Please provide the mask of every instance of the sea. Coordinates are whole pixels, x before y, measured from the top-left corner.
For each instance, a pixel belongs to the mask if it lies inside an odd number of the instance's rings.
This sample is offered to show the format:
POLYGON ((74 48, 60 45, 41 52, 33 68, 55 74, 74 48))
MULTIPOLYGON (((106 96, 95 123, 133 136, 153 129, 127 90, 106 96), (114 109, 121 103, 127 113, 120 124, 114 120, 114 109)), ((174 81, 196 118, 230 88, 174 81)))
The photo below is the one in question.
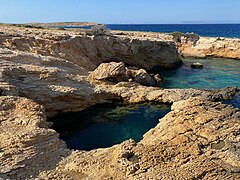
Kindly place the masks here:
MULTIPOLYGON (((191 33, 195 33, 201 36, 214 37, 221 37, 236 38, 240 38, 240 24, 107 24, 106 27, 112 30, 130 31, 151 32, 156 32, 169 33, 174 32, 191 33)), ((92 27, 90 26, 81 26, 83 27, 75 26, 70 27, 64 26, 60 26, 58 27, 65 28, 78 28, 89 29, 92 27)))
POLYGON ((191 33, 195 33, 201 36, 216 37, 240 38, 240 24, 110 24, 106 26, 112 30, 134 31, 153 32, 158 32, 169 33, 174 32, 191 33))

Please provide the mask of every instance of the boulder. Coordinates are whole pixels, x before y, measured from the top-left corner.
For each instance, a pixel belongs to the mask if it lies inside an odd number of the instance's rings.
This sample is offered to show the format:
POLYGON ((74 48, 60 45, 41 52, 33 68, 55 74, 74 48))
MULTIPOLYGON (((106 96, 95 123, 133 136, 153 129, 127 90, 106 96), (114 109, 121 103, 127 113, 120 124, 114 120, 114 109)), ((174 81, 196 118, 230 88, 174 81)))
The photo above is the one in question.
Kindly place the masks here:
POLYGON ((88 77, 89 80, 106 80, 117 83, 120 82, 128 82, 128 81, 132 82, 136 82, 142 85, 149 86, 158 86, 162 81, 159 74, 148 74, 146 70, 137 68, 138 67, 131 67, 129 68, 125 67, 125 66, 123 62, 118 63, 116 62, 112 62, 108 63, 103 63, 98 66, 88 77))
POLYGON ((101 80, 111 78, 117 77, 117 76, 125 74, 126 70, 124 63, 122 62, 116 63, 118 62, 112 62, 108 63, 103 63, 98 66, 90 75, 89 78, 92 79, 101 80))
POLYGON ((191 67, 195 69, 202 69, 203 68, 203 64, 202 64, 198 62, 191 64, 191 67))
POLYGON ((155 80, 143 69, 136 70, 128 69, 127 70, 127 75, 129 79, 133 79, 133 81, 138 83, 142 85, 151 86, 155 86, 156 84, 155 80))

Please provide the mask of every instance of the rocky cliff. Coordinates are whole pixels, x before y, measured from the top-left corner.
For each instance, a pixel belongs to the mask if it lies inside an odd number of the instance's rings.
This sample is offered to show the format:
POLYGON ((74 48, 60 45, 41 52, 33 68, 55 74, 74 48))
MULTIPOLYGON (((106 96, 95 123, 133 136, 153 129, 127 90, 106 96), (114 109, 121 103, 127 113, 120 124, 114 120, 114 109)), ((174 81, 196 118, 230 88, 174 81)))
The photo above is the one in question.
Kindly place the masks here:
POLYGON ((213 37, 203 37, 196 35, 198 34, 187 33, 185 34, 178 32, 167 34, 160 33, 140 32, 124 32, 114 31, 114 34, 120 34, 123 36, 138 37, 142 38, 161 39, 168 42, 174 42, 176 45, 179 52, 181 56, 185 57, 202 58, 221 58, 240 59, 240 40, 239 38, 235 38, 213 37))
POLYGON ((208 58, 223 58, 240 59, 240 39, 222 38, 217 38, 211 37, 213 38, 207 37, 200 37, 198 41, 197 42, 191 41, 193 40, 188 40, 184 37, 178 47, 180 53, 183 57, 187 57, 208 58))
POLYGON ((0 26, 0 30, 4 34, 0 34, 0 42, 2 47, 11 49, 40 54, 46 56, 51 56, 67 60, 89 70, 94 70, 97 66, 103 62, 115 61, 120 62, 120 61, 132 66, 136 66, 148 70, 158 70, 158 68, 174 68, 180 65, 181 63, 175 44, 172 42, 167 42, 160 39, 142 38, 127 36, 120 36, 112 35, 108 36, 104 35, 91 35, 78 33, 74 31, 67 33, 60 31, 22 29, 10 27, 5 28, 0 26))

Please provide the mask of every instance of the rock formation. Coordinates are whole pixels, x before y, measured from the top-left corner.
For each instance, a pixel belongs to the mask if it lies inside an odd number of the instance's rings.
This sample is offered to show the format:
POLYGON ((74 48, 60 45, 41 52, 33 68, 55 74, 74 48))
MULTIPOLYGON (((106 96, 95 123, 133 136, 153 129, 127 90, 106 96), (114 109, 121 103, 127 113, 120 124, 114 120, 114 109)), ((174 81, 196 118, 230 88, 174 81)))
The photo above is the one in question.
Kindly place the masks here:
POLYGON ((48 128, 49 123, 46 122, 46 117, 44 113, 44 108, 32 101, 24 98, 14 97, 0 96, 0 143, 0 178, 7 179, 7 177, 13 179, 23 179, 30 178, 30 175, 36 175, 42 170, 54 168, 57 162, 61 160, 61 156, 63 156, 68 151, 64 142, 60 141, 59 136, 54 130, 48 128))
POLYGON ((202 58, 221 58, 240 59, 240 40, 239 38, 235 38, 213 37, 202 37, 197 35, 193 33, 188 33, 184 34, 179 32, 180 33, 172 33, 168 34, 147 32, 124 32, 116 31, 115 34, 118 34, 122 36, 126 36, 135 37, 155 39, 160 39, 167 42, 174 42, 177 46, 177 48, 181 56, 185 57, 202 58))
POLYGON ((217 102, 208 101, 207 99, 198 97, 176 102, 172 106, 172 111, 164 117, 156 127, 149 131, 139 143, 130 140, 118 145, 108 148, 89 151, 71 151, 66 148, 63 142, 60 141, 56 132, 48 128, 42 107, 31 101, 23 98, 11 97, 0 97, 1 111, 1 129, 0 133, 1 141, 1 154, 0 159, 2 163, 0 165, 1 172, 0 177, 13 179, 18 178, 37 178, 44 179, 48 178, 69 179, 149 179, 157 177, 161 179, 239 179, 240 156, 239 145, 240 113, 235 109, 230 106, 217 102))
POLYGON ((123 62, 127 64, 148 70, 157 70, 160 68, 174 68, 182 63, 179 57, 176 47, 173 42, 167 42, 160 39, 141 39, 137 37, 117 36, 100 36, 82 35, 73 31, 67 34, 65 32, 57 31, 54 32, 49 30, 19 30, 19 28, 13 27, 9 27, 5 28, 0 26, 0 31, 4 32, 4 34, 0 36, 0 42, 2 46, 14 50, 18 50, 40 54, 46 56, 53 56, 67 60, 89 70, 94 70, 97 66, 103 62, 110 61, 123 62))
POLYGON ((123 62, 115 63, 117 62, 112 62, 110 63, 104 63, 100 64, 93 72, 92 71, 88 77, 88 80, 92 81, 97 80, 104 80, 111 81, 116 83, 121 82, 136 82, 142 85, 151 86, 157 86, 161 85, 162 81, 163 81, 160 76, 159 74, 149 74, 143 69, 139 69, 136 67, 125 67, 124 63, 123 62))
POLYGON ((87 71, 83 68, 77 65, 63 59, 43 56, 35 54, 15 51, 4 49, 0 49, 1 55, 0 78, 3 83, 0 83, 0 88, 3 92, 4 95, 17 95, 26 97, 32 99, 42 105, 44 105, 47 111, 48 115, 53 115, 59 112, 76 111, 81 110, 98 103, 102 103, 106 102, 113 97, 100 89, 96 90, 93 85, 86 81, 87 71))
POLYGON ((104 79, 115 78, 122 75, 126 74, 126 68, 123 62, 118 63, 114 62, 110 62, 112 63, 103 63, 98 66, 89 76, 89 79, 104 80, 104 79))
POLYGON ((240 40, 238 39, 224 38, 218 38, 212 37, 214 38, 206 37, 200 37, 200 39, 196 42, 190 40, 186 40, 184 37, 181 42, 180 44, 179 42, 179 49, 178 47, 180 54, 184 57, 188 57, 207 58, 213 58, 211 57, 219 58, 223 58, 240 59, 240 40))
POLYGON ((191 67, 197 69, 202 69, 203 68, 203 64, 202 64, 198 62, 191 64, 191 67))
MULTIPOLYGON (((164 89, 157 87, 148 87, 140 84, 151 85, 151 80, 161 80, 160 76, 148 74, 149 70, 175 67, 181 63, 172 36, 155 33, 120 32, 113 32, 111 36, 95 36, 89 35, 85 32, 71 30, 67 31, 28 28, 0 25, 0 179, 141 179, 209 179, 240 179, 240 174, 240 147, 239 143, 240 115, 238 110, 229 105, 213 101, 220 101, 231 98, 238 88, 226 88, 212 91, 192 89, 164 89), (144 135, 143 139, 137 143, 132 140, 107 148, 88 151, 79 151, 69 150, 56 132, 50 128, 51 122, 46 122, 46 118, 60 112, 78 111, 99 103, 111 102, 113 100, 121 100, 131 103, 150 101, 172 103, 172 111, 163 118, 157 126, 144 135), (123 75, 135 82, 117 82, 113 83, 107 78, 114 78, 123 75)), ((194 57, 198 57, 199 52, 205 56, 238 58, 239 49, 230 53, 231 44, 237 40, 223 39, 224 48, 212 48, 212 38, 206 38, 210 45, 203 50, 193 51, 199 48, 204 38, 201 37, 195 45, 188 42, 177 45, 181 54, 186 55, 187 48, 193 48, 191 52, 194 57)))

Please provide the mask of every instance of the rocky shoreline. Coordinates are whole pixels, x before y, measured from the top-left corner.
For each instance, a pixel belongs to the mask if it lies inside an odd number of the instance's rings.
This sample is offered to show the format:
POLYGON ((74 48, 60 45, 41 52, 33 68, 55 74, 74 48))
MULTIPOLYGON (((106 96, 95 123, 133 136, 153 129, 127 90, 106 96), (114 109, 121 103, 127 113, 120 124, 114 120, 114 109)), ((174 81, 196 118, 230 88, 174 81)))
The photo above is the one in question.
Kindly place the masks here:
POLYGON ((113 31, 111 35, 88 34, 89 32, 73 30, 61 30, 26 28, 0 25, 0 139, 0 178, 5 179, 101 179, 157 179, 210 179, 240 179, 240 132, 240 112, 231 106, 219 102, 230 98, 237 91, 236 87, 210 91, 193 89, 164 89, 157 87, 150 87, 143 83, 154 83, 156 77, 149 74, 158 72, 162 69, 177 67, 182 63, 180 57, 215 57, 240 59, 239 39, 201 38, 196 42, 183 36, 177 43, 172 35, 153 33, 121 32, 113 31), (108 148, 89 151, 75 151, 67 149, 66 144, 59 139, 59 134, 50 128, 51 123, 47 122, 47 118, 62 112, 75 111, 80 111, 96 104, 114 101, 120 100, 130 103, 136 103, 150 101, 172 104, 171 112, 164 117, 157 126, 144 135, 143 139, 136 144, 132 139, 108 148), (101 63, 110 64, 109 71, 105 72, 106 68, 95 70, 101 63), (117 66, 110 62, 120 62, 117 66), (113 82, 110 78, 115 78, 113 82), (132 70, 133 65, 136 69, 132 70))

